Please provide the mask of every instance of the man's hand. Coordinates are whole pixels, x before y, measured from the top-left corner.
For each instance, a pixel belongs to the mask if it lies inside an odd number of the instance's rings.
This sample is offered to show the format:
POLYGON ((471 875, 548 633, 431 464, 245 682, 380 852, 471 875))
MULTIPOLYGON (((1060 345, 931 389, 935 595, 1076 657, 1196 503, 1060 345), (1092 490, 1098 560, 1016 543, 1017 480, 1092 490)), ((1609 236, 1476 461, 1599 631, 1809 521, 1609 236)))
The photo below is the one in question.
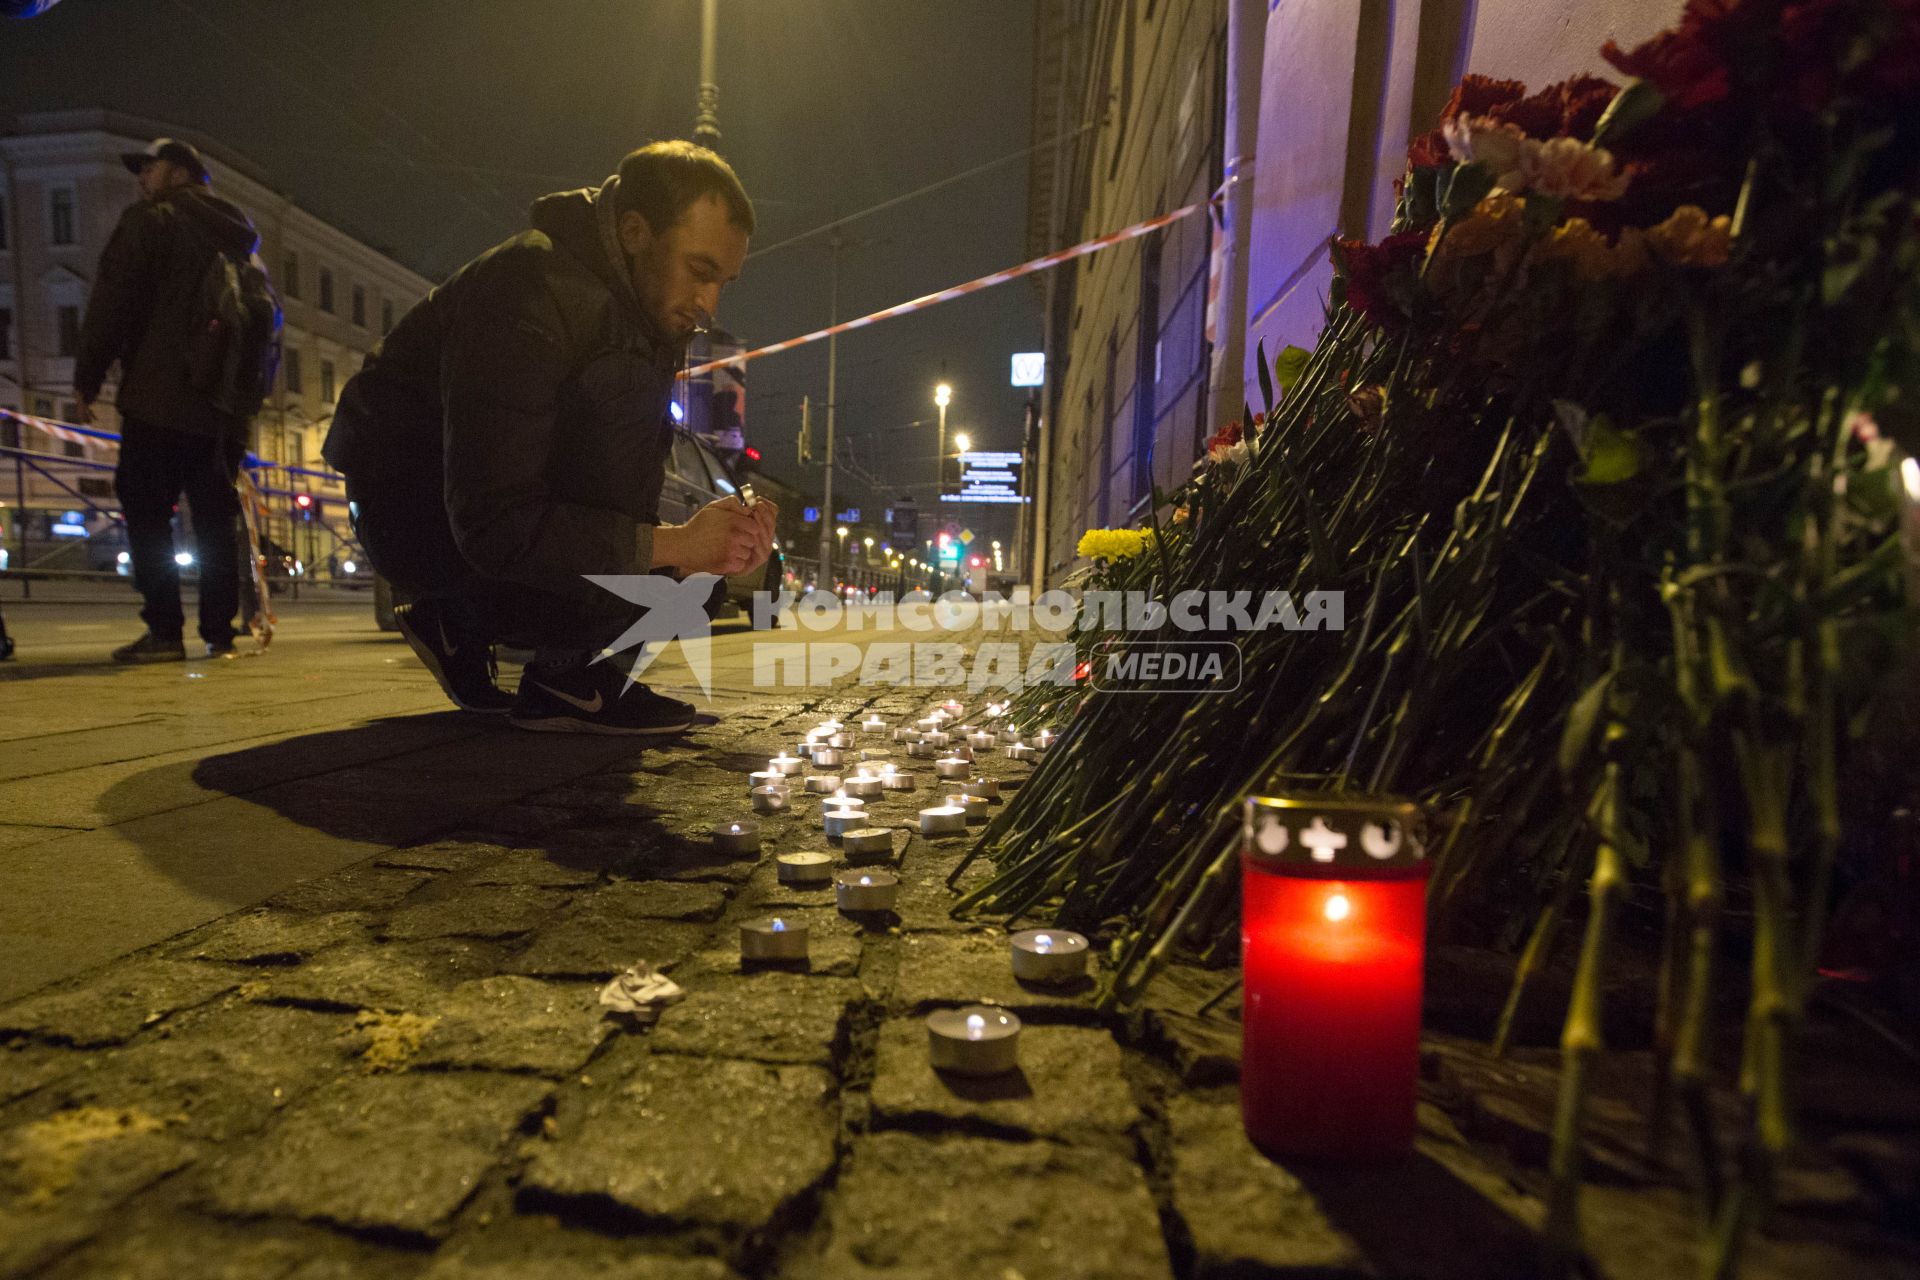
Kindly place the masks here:
POLYGON ((763 527, 763 519, 757 514, 758 508, 749 509, 733 499, 722 499, 703 506, 685 525, 657 527, 654 537, 654 559, 656 566, 667 565, 686 573, 708 572, 724 576, 740 573, 765 560, 771 549, 770 524, 763 527))
POLYGON ((759 551, 755 560, 747 568, 752 569, 762 566, 770 556, 774 541, 778 511, 777 505, 764 497, 756 497, 755 504, 750 510, 758 525, 760 534, 759 551))

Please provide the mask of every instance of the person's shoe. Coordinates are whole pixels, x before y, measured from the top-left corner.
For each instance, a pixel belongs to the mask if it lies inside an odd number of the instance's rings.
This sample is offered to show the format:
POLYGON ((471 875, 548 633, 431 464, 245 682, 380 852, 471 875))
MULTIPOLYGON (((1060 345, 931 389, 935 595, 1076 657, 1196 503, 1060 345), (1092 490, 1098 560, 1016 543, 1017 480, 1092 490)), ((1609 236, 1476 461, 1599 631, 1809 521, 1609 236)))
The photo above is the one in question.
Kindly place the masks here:
POLYGON ((111 656, 114 661, 125 664, 139 664, 178 661, 184 661, 186 656, 183 640, 179 637, 163 638, 148 632, 136 640, 113 650, 111 656))
POLYGON ((0 662, 12 659, 16 649, 15 642, 9 637, 0 636, 0 662))
POLYGON ((462 710, 493 714, 505 713, 516 705, 514 697, 495 684, 497 671, 490 644, 461 635, 448 624, 443 607, 430 600, 397 606, 394 612, 401 633, 449 699, 462 710))
POLYGON ((205 645, 206 656, 210 658, 222 658, 236 656, 235 639, 229 638, 222 641, 208 641, 205 645))
POLYGON ((522 675, 518 699, 509 715, 509 722, 519 728, 538 731, 650 736, 666 736, 680 733, 692 726, 697 711, 691 704, 661 695, 638 683, 627 688, 627 672, 615 662, 603 662, 567 667, 527 666, 522 675))

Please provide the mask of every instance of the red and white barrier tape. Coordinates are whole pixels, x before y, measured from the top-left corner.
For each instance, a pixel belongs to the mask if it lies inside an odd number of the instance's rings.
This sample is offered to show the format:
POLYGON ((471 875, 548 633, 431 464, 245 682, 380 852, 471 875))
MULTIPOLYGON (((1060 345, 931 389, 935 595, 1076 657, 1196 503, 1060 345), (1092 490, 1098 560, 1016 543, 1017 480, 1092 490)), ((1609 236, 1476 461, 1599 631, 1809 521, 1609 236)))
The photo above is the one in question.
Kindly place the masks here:
MULTIPOLYGON (((1247 178, 1244 172, 1235 171, 1209 198, 1001 271, 857 318, 740 354, 691 367, 678 375, 686 379, 720 368, 741 365, 751 360, 791 350, 829 337, 923 310, 1063 263, 1145 235, 1220 203, 1233 185, 1247 178)), ((1237 161, 1234 168, 1238 170, 1245 161, 1237 161)))
POLYGON ((52 420, 0 407, 0 416, 37 429, 54 438, 67 442, 98 447, 117 447, 117 441, 103 440, 96 436, 52 420))

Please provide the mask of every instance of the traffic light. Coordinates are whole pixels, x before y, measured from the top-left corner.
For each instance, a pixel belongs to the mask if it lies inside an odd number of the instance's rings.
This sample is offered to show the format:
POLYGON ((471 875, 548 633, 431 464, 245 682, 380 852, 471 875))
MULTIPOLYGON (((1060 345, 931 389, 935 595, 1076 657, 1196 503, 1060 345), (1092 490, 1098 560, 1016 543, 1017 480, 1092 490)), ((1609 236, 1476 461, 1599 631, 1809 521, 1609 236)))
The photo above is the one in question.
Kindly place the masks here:
POLYGON ((303 519, 312 520, 314 506, 314 497, 308 493, 300 493, 294 497, 295 505, 299 510, 303 519))
POLYGON ((983 562, 981 556, 976 555, 969 558, 969 566, 977 568, 982 566, 983 562))

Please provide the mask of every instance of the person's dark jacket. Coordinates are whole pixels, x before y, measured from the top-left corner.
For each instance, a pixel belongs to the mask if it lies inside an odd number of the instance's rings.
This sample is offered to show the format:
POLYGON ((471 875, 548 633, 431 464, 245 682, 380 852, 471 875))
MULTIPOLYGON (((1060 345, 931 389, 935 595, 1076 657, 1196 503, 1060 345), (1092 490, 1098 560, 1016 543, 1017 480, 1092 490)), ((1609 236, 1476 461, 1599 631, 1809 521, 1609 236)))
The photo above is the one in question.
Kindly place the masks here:
POLYGON ((442 509, 461 554, 481 576, 564 595, 593 594, 581 575, 647 573, 671 436, 667 407, 682 352, 658 336, 644 316, 616 240, 612 179, 606 186, 545 196, 532 207, 532 228, 472 261, 408 312, 344 389, 323 452, 360 493, 442 509))
POLYGON ((195 186, 176 189, 154 199, 144 199, 124 211, 101 257, 84 316, 74 374, 75 389, 84 400, 93 401, 116 360, 122 366, 115 402, 121 416, 195 435, 245 441, 248 421, 215 408, 204 392, 192 386, 188 358, 189 333, 196 322, 202 280, 217 251, 251 257, 260 240, 248 217, 232 203, 195 186))

